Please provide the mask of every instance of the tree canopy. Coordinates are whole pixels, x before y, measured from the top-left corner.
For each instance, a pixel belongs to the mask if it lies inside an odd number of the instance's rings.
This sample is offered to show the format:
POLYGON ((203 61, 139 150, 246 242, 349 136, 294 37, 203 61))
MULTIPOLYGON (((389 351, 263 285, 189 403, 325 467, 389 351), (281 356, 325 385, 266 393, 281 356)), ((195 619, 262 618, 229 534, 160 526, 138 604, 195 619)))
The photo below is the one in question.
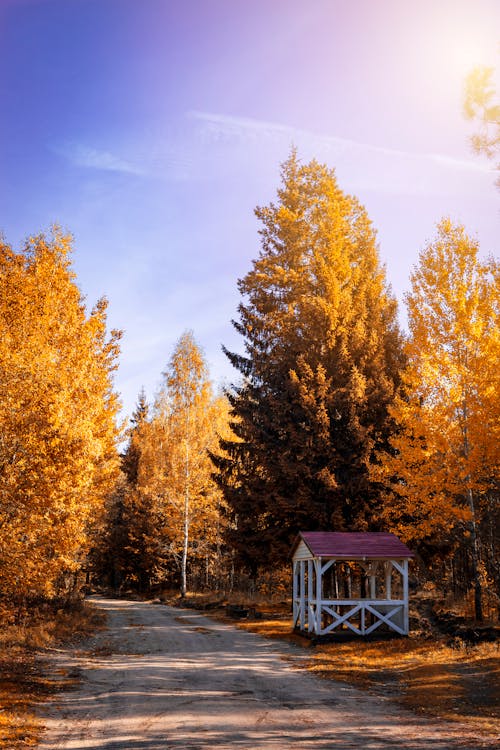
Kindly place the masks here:
POLYGON ((0 597, 51 596, 64 586, 64 576, 77 569, 88 546, 88 532, 116 478, 118 466, 116 419, 119 403, 113 390, 112 377, 118 354, 119 331, 106 332, 106 302, 103 298, 88 314, 71 268, 71 240, 56 228, 51 237, 40 235, 29 239, 22 251, 16 252, 3 242, 0 246, 0 597))
MULTIPOLYGON (((495 68, 482 66, 473 70, 466 79, 464 102, 464 113, 467 119, 473 120, 478 126, 478 130, 471 138, 471 143, 474 151, 479 154, 483 154, 496 161, 496 170, 500 171, 500 103, 494 83, 495 68)), ((500 176, 496 183, 500 188, 500 176)))

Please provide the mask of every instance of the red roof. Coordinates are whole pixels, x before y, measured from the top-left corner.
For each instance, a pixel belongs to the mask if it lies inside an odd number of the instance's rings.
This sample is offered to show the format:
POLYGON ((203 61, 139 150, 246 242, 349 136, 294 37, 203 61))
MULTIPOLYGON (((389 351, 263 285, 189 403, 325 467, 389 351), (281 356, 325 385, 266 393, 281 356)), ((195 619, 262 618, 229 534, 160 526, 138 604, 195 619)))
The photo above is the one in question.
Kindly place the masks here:
POLYGON ((389 558, 393 559, 414 557, 414 554, 394 534, 383 532, 300 532, 294 546, 294 551, 302 539, 310 550, 314 557, 327 557, 351 559, 375 558, 389 558))

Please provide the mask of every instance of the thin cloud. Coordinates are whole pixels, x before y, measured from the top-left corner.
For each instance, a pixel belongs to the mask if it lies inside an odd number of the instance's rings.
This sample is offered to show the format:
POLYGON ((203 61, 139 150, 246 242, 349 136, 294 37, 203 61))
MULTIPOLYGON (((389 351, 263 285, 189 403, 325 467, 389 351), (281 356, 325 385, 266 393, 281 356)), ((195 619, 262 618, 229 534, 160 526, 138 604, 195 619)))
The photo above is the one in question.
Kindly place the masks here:
POLYGON ((79 143, 69 143, 65 144, 59 144, 51 149, 65 158, 74 165, 80 167, 87 169, 91 169, 129 174, 140 176, 145 174, 144 169, 133 163, 117 155, 105 150, 101 150, 79 143))
POLYGON ((319 134, 270 121, 197 111, 191 111, 187 115, 203 124, 203 135, 216 141, 232 140, 252 142, 258 139, 274 142, 286 140, 290 143, 304 143, 323 152, 333 152, 338 155, 367 154, 378 157, 382 156, 400 160, 425 161, 433 163, 438 166, 471 171, 478 173, 491 173, 491 167, 478 161, 458 159, 446 155, 425 153, 419 154, 323 134, 319 134))
POLYGON ((319 134, 280 123, 252 118, 238 117, 213 112, 191 111, 185 116, 184 127, 171 127, 164 131, 130 134, 122 146, 111 151, 76 142, 69 142, 57 145, 51 149, 74 165, 83 169, 156 179, 168 182, 192 182, 207 176, 229 174, 241 168, 240 159, 246 159, 257 151, 256 158, 264 158, 262 153, 267 152, 265 161, 275 160, 294 142, 306 158, 309 153, 334 165, 343 183, 349 190, 366 190, 380 193, 431 194, 447 195, 451 193, 469 194, 475 190, 478 182, 491 178, 491 166, 477 160, 458 159, 448 155, 427 153, 419 154, 330 135, 319 134), (186 127, 186 117, 195 127, 186 127), (120 151, 127 154, 127 159, 120 155, 120 151))

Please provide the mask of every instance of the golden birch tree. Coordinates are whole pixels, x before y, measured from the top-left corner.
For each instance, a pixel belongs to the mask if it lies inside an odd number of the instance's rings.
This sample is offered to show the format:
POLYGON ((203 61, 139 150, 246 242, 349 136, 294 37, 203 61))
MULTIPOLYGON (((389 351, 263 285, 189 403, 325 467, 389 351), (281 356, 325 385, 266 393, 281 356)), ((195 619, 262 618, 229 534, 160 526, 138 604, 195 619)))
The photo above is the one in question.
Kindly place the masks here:
POLYGON ((165 571, 174 561, 179 571, 181 595, 186 595, 189 560, 200 561, 214 556, 220 543, 222 496, 211 476, 213 468, 208 453, 216 447, 219 433, 224 433, 227 416, 226 399, 213 395, 205 360, 191 333, 186 331, 179 339, 164 375, 163 382, 154 404, 151 422, 143 432, 136 490, 136 502, 149 504, 158 520, 156 527, 150 530, 151 542, 159 547, 156 563, 156 580, 165 579, 165 571))
POLYGON ((500 403, 499 286, 498 264, 492 260, 482 262, 478 256, 478 245, 461 226, 455 226, 447 219, 439 224, 436 239, 421 253, 418 265, 411 276, 412 289, 407 298, 410 335, 407 348, 409 364, 406 376, 406 397, 398 399, 391 412, 400 426, 400 434, 391 441, 396 455, 391 459, 384 453, 379 469, 387 486, 392 488, 383 512, 384 521, 406 541, 452 548, 457 542, 467 546, 470 554, 477 618, 482 619, 480 560, 482 522, 493 493, 498 492, 500 403))

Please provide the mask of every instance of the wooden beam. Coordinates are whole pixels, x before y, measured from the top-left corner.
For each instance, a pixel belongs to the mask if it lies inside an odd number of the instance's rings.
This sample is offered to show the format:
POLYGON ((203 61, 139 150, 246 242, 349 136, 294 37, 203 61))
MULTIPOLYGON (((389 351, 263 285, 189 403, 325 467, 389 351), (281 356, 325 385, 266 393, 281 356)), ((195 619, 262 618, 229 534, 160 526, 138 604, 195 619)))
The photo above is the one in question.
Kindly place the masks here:
POLYGON ((322 600, 323 592, 322 577, 323 573, 321 559, 315 560, 316 578, 316 611, 315 634, 321 634, 322 614, 322 600))
POLYGON ((300 629, 305 631, 305 561, 300 559, 300 629))
POLYGON ((298 562, 294 561, 292 565, 292 572, 293 594, 293 626, 296 627, 297 625, 299 607, 298 600, 298 562))
POLYGON ((406 560, 399 562, 396 560, 392 560, 390 561, 395 569, 404 577, 405 564, 406 562, 406 571, 408 568, 408 561, 406 560))
POLYGON ((375 606, 371 606, 367 602, 366 606, 366 610, 372 613, 377 619, 371 626, 366 629, 365 634, 369 634, 379 627, 383 623, 387 624, 389 628, 397 632, 403 636, 405 633, 404 629, 400 628, 392 619, 396 614, 400 613, 402 605, 398 604, 386 613, 384 614, 375 606))
POLYGON ((403 589, 404 611, 403 617, 404 629, 404 633, 407 634, 409 633, 409 592, 408 569, 408 560, 406 559, 402 561, 403 569, 403 589))
POLYGON ((390 600, 392 593, 392 561, 384 561, 385 575, 385 585, 386 589, 385 594, 385 598, 390 600))
POLYGON ((307 602, 307 629, 309 633, 314 629, 314 624, 315 620, 313 610, 313 578, 312 574, 313 568, 313 563, 312 559, 308 559, 308 579, 307 602), (313 628, 310 628, 312 624, 313 628))
POLYGON ((325 605, 324 610, 335 620, 329 626, 322 630, 322 634, 327 634, 344 623, 349 629, 357 634, 361 634, 361 630, 351 623, 349 622, 348 618, 358 613, 364 604, 358 603, 345 613, 341 615, 331 608, 325 605))

